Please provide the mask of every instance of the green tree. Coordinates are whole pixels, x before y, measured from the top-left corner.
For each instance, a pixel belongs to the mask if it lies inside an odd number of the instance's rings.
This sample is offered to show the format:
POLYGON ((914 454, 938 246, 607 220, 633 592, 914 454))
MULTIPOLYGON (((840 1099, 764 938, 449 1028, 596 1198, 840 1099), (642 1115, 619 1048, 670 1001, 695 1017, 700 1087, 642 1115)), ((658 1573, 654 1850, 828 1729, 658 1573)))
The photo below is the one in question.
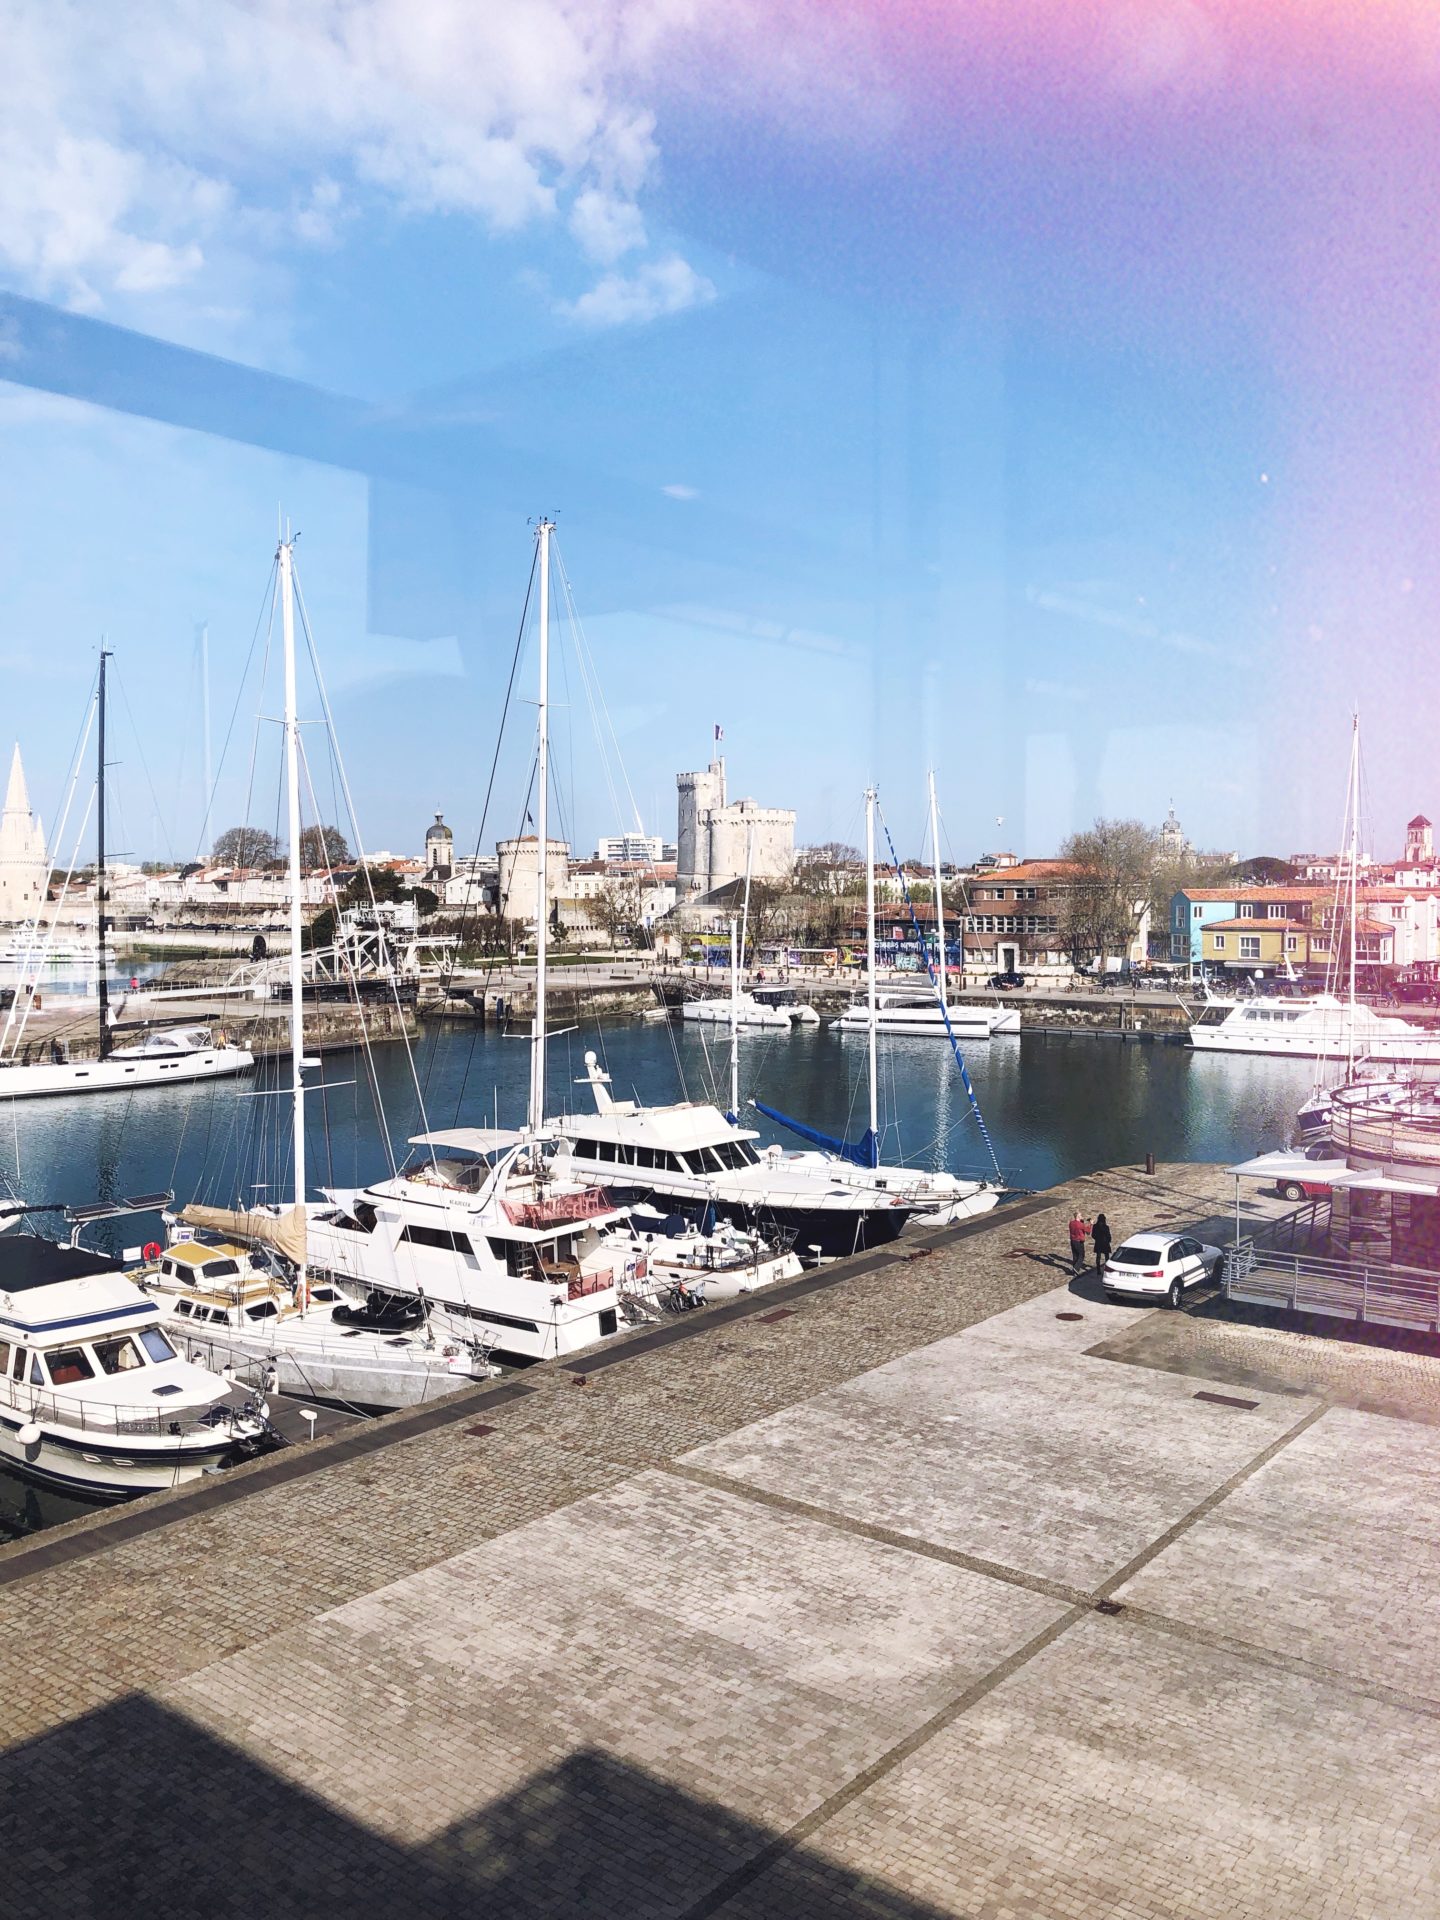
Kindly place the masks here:
POLYGON ((326 870, 350 862, 351 856, 346 837, 334 826, 311 825, 302 829, 300 836, 300 862, 304 871, 326 870))
POLYGON ((242 825, 230 828, 218 836, 211 848, 212 864, 234 868, 263 868, 275 864, 280 856, 280 844, 274 834, 262 828, 242 825))

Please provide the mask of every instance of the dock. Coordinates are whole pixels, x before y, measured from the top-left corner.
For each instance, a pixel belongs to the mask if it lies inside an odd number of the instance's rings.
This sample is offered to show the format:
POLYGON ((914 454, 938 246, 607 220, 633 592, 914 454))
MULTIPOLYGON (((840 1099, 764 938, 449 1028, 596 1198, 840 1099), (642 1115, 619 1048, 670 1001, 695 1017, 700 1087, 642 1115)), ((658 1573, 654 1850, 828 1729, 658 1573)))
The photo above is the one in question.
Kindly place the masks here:
MULTIPOLYGON (((529 1920, 940 1920, 1207 1920, 1240 1913, 1429 1920, 1440 1907, 1440 1697, 1431 1513, 1439 1496, 1440 1360, 1421 1343, 1361 1344, 1199 1298, 1177 1313, 1111 1305, 1068 1265, 1065 1221, 1105 1210, 1117 1234, 1171 1223, 1220 1244, 1234 1218, 1234 1185, 1218 1167, 1115 1168, 747 1298, 330 1437, 0 1550, 0 1761, 10 1902, 33 1920, 105 1913, 529 1920)), ((1244 1195, 1247 1226, 1285 1210, 1279 1199, 1244 1195)))

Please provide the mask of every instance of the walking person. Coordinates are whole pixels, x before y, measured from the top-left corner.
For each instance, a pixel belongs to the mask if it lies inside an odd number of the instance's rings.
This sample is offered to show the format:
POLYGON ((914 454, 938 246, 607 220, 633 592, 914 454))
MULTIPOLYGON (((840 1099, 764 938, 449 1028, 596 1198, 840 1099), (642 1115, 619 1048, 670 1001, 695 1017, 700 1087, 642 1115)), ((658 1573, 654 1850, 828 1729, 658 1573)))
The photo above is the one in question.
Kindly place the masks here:
POLYGON ((1073 1270, 1077 1273, 1083 1272, 1086 1264, 1086 1241, 1090 1232, 1090 1227, 1081 1210, 1077 1208, 1069 1223, 1069 1233, 1071 1257, 1073 1270))
POLYGON ((1104 1212, 1097 1214, 1091 1233, 1095 1262, 1095 1270, 1097 1278, 1102 1277, 1112 1250, 1113 1241, 1110 1228, 1104 1212))

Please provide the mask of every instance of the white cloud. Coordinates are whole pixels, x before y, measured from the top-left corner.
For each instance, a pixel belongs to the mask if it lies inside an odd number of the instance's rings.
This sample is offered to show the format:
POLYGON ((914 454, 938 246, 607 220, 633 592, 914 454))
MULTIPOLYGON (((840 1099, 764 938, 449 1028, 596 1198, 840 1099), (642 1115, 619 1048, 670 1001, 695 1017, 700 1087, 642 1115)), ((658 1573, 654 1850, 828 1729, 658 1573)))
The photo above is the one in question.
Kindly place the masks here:
MULTIPOLYGON (((186 288, 194 310, 227 308, 288 249, 336 245, 356 211, 380 202, 403 214, 440 212, 472 220, 497 234, 563 221, 584 256, 608 268, 647 244, 638 200, 657 164, 653 114, 637 97, 637 62, 666 27, 689 16, 691 0, 526 0, 523 7, 475 7, 470 0, 135 0, 100 9, 87 0, 0 0, 0 272, 29 291, 88 310, 125 309, 186 288)), ((705 283, 672 257, 634 275, 627 318, 687 305, 705 283)), ((625 297, 609 287, 594 303, 601 310, 625 297)))
POLYGON ((661 488, 662 493, 667 497, 680 501, 692 501, 699 498, 699 491, 692 486, 682 483, 670 483, 661 488))
POLYGON ((643 322, 710 302, 715 296, 715 286, 678 255, 671 254, 657 261, 645 263, 629 274, 614 272, 604 275, 595 286, 572 303, 561 303, 557 310, 583 325, 600 327, 643 322))

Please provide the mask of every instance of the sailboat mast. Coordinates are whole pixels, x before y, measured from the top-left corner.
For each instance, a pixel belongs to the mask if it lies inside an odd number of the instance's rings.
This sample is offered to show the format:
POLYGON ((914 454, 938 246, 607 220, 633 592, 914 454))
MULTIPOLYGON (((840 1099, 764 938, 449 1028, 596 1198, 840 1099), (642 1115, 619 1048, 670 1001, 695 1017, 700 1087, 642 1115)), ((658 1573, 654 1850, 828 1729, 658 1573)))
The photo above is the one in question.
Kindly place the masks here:
POLYGON ((98 689, 97 767, 97 868, 96 891, 97 917, 97 982, 99 1027, 98 1056, 101 1062, 108 1057, 111 1045, 106 937, 108 926, 108 891, 106 865, 106 750, 107 664, 110 654, 103 646, 100 653, 98 689))
MULTIPOLYGON (((280 542, 278 557, 281 601, 284 677, 284 721, 287 792, 288 872, 290 952, 289 957, 293 1175, 294 1206, 303 1208, 306 1196, 306 1150, 304 1116, 304 1066, 302 912, 300 853, 299 731, 294 632, 293 549, 288 537, 280 542)), ((305 1305, 306 1267, 302 1259, 297 1274, 297 1301, 305 1305)))
POLYGON ((731 915, 730 924, 730 1114, 738 1120, 739 1112, 739 1082, 738 1033, 740 960, 736 917, 731 915))
POLYGON ((933 861, 934 895, 939 973, 939 996, 942 1009, 948 1011, 948 994, 941 858, 938 837, 938 814, 934 773, 932 769, 929 775, 929 803, 933 861))
POLYGON ((869 1127, 872 1137, 878 1135, 877 1025, 878 1014, 876 964, 875 823, 876 792, 872 787, 865 790, 866 822, 867 973, 868 983, 867 1016, 868 1088, 869 1096, 869 1127))
POLYGON ((536 1003, 532 1031, 528 1122, 531 1132, 539 1131, 544 1121, 548 915, 548 723, 550 538, 554 524, 542 519, 538 525, 539 557, 539 666, 536 830, 537 834, 536 897, 536 1003))

